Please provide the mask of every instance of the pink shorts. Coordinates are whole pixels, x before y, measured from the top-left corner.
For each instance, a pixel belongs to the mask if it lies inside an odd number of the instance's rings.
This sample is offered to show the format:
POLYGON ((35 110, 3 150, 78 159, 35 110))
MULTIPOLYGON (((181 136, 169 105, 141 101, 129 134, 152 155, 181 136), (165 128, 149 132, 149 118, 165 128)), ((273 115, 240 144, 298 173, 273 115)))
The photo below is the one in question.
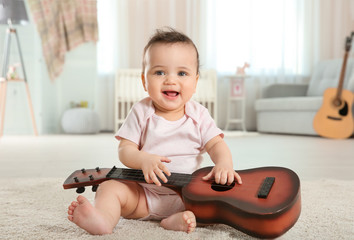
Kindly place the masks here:
POLYGON ((178 212, 185 211, 185 207, 183 202, 181 198, 177 193, 172 190, 165 187, 160 187, 153 184, 138 183, 143 187, 147 201, 149 211, 149 215, 138 220, 161 220, 170 216, 178 212))

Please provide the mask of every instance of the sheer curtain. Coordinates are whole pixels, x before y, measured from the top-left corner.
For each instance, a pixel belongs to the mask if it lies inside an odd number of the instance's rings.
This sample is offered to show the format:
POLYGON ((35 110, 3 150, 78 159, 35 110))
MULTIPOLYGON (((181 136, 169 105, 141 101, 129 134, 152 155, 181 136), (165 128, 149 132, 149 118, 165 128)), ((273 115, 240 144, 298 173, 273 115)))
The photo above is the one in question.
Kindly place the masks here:
POLYGON ((237 66, 242 66, 245 61, 251 63, 250 73, 260 75, 280 75, 290 74, 295 75, 301 72, 301 67, 298 60, 302 57, 302 42, 298 33, 303 32, 303 27, 300 21, 298 0, 266 0, 268 1, 256 0, 245 1, 239 0, 227 1, 215 1, 216 18, 214 22, 217 36, 228 36, 226 37, 217 37, 215 47, 216 68, 222 72, 234 73, 237 66), (229 25, 233 27, 219 27, 229 25))
POLYGON ((222 1, 211 1, 209 7, 215 9, 214 19, 210 22, 216 36, 213 44, 209 44, 216 60, 215 65, 219 72, 234 73, 237 66, 242 66, 245 61, 251 63, 250 74, 275 76, 281 80, 286 76, 310 75, 313 65, 322 59, 342 57, 344 47, 344 39, 354 28, 353 22, 354 2, 350 0, 252 0, 245 1, 240 0, 226 0, 222 1))
POLYGON ((97 44, 97 78, 95 84, 95 111, 99 114, 100 120, 100 127, 101 131, 110 131, 114 129, 114 76, 116 68, 118 56, 118 37, 117 26, 118 22, 117 11, 117 1, 111 0, 106 0, 102 1, 97 1, 97 12, 99 35, 99 40, 97 44))
POLYGON ((219 74, 219 119, 223 119, 226 115, 224 109, 228 88, 226 81, 222 76, 235 73, 237 66, 242 66, 244 62, 249 62, 251 66, 246 72, 254 77, 253 81, 247 82, 247 100, 246 121, 250 130, 255 128, 255 113, 253 108, 255 99, 261 96, 261 90, 264 85, 276 82, 306 82, 312 71, 313 67, 320 59, 342 58, 344 47, 344 39, 354 28, 354 1, 350 0, 234 0, 115 0, 99 0, 98 5, 99 39, 98 48, 98 77, 96 83, 96 109, 101 117, 102 130, 113 130, 114 112, 114 73, 119 68, 140 68, 143 48, 149 38, 156 28, 167 26, 173 27, 184 32, 193 39, 199 49, 202 68, 215 68, 219 74))

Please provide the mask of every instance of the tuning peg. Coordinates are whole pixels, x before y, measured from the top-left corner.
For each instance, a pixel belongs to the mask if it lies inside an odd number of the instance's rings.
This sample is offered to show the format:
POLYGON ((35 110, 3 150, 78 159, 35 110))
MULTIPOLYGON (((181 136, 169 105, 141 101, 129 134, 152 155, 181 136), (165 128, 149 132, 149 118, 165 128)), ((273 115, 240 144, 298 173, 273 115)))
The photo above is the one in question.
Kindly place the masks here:
POLYGON ((82 168, 81 171, 82 173, 86 173, 86 169, 84 168, 82 168))
POLYGON ((97 172, 101 171, 99 167, 94 168, 96 169, 96 173, 97 172))
POLYGON ((94 179, 93 175, 90 175, 89 177, 91 181, 94 180, 94 179))
POLYGON ((96 185, 92 186, 92 192, 96 192, 99 186, 100 185, 96 185))
POLYGON ((85 191, 85 187, 80 187, 78 188, 77 188, 76 192, 79 194, 83 193, 85 191))
POLYGON ((79 181, 80 180, 76 177, 74 177, 74 180, 77 184, 79 181))

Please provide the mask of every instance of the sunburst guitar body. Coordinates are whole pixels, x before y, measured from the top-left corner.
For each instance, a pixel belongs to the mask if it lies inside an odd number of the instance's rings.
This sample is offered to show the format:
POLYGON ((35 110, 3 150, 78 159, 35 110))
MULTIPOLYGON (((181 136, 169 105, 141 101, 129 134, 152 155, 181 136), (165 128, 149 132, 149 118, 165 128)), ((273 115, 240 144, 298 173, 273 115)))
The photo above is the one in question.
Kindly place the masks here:
POLYGON ((324 137, 338 139, 342 139, 349 138, 353 134, 354 126, 354 122, 352 110, 352 106, 354 98, 354 96, 352 92, 348 90, 342 90, 341 99, 336 105, 336 100, 337 88, 329 88, 324 91, 322 106, 321 107, 315 116, 313 123, 313 126, 316 132, 320 135, 324 137))

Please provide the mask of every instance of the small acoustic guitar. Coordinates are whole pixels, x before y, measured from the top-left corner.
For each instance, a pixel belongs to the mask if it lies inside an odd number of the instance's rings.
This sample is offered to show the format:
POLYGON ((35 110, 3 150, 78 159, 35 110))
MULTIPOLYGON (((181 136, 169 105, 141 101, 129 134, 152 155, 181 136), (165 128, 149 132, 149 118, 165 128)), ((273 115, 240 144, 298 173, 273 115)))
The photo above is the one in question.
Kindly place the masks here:
MULTIPOLYGON (((168 182, 161 185, 172 189, 178 193, 183 199, 186 209, 191 210, 195 215, 198 223, 212 224, 221 223, 231 226, 249 235, 262 238, 275 238, 283 234, 291 228, 296 222, 299 217, 301 210, 300 181, 296 173, 289 169, 278 167, 266 167, 237 171, 244 182, 240 185, 234 183, 230 185, 221 185, 211 181, 205 181, 201 178, 211 171, 212 167, 206 167, 198 170, 191 174, 171 173, 171 176, 167 176, 168 182)), ((130 181, 145 182, 143 172, 140 170, 113 167, 112 169, 106 168, 101 169, 99 168, 87 170, 84 169, 73 172, 66 180, 63 185, 64 189, 77 188, 77 192, 81 193, 85 190, 84 186, 93 186, 92 190, 96 191, 99 184, 107 180, 113 179, 123 181, 130 181)))
POLYGON ((319 135, 324 137, 338 139, 342 139, 349 138, 353 133, 354 127, 354 123, 352 110, 352 106, 354 98, 354 95, 351 91, 343 89, 343 83, 344 81, 348 54, 351 48, 352 37, 347 37, 346 39, 344 59, 342 65, 339 83, 337 88, 330 88, 326 89, 323 96, 323 100, 322 105, 319 110, 316 114, 313 121, 313 126, 315 130, 319 135))

